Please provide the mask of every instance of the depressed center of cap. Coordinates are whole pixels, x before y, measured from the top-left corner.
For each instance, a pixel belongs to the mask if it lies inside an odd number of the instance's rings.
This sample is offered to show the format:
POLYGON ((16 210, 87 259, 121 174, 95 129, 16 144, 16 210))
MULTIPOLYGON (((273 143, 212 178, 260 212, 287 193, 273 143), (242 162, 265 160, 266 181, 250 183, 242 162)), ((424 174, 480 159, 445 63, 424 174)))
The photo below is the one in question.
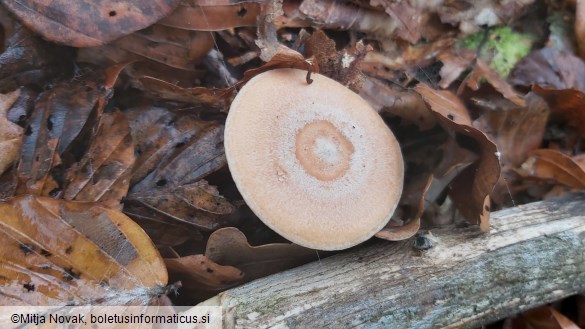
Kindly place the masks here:
POLYGON ((309 174, 318 179, 324 181, 328 181, 336 179, 345 174, 349 167, 351 155, 355 152, 353 145, 334 125, 327 121, 323 120, 308 123, 298 131, 296 138, 295 154, 302 166, 309 174))

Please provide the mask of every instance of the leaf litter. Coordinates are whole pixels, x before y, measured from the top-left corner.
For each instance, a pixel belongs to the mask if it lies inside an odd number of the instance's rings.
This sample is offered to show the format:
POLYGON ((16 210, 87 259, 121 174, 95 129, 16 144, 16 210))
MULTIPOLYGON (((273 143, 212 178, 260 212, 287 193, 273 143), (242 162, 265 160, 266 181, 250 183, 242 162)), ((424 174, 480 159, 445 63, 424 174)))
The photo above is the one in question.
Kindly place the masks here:
POLYGON ((312 73, 321 73, 344 84, 365 98, 390 126, 401 144, 407 171, 402 199, 389 224, 375 236, 391 241, 412 238, 419 229, 466 221, 489 232, 489 213, 498 208, 537 200, 585 186, 583 94, 585 86, 582 51, 583 16, 574 17, 575 35, 558 35, 565 21, 537 19, 529 1, 504 4, 494 1, 467 2, 365 1, 220 1, 190 0, 145 1, 140 10, 132 11, 137 1, 78 3, 56 17, 49 1, 29 0, 16 3, 4 1, 0 16, 4 33, 0 65, 0 146, 3 156, 0 162, 0 207, 9 212, 1 227, 7 247, 1 260, 9 264, 3 303, 15 302, 24 290, 36 290, 22 302, 56 304, 69 300, 81 304, 105 294, 101 280, 121 292, 142 290, 145 304, 167 283, 166 268, 172 281, 182 281, 181 303, 191 304, 235 285, 327 256, 289 243, 262 224, 246 206, 229 173, 223 148, 223 132, 227 110, 238 89, 259 73, 278 68, 297 68, 312 73), (99 266, 76 259, 77 246, 67 253, 67 243, 86 229, 97 235, 83 237, 84 247, 98 258, 109 252, 101 241, 110 228, 121 232, 119 243, 125 259, 99 266), (78 7, 84 4, 100 8, 93 17, 78 7), (26 273, 16 274, 22 264, 30 265, 26 273), (57 232, 63 223, 76 224, 57 232), (164 265, 154 246, 165 255, 164 265), (27 227, 17 225, 18 221, 29 221, 27 227), (443 216, 447 210, 459 216, 443 216))

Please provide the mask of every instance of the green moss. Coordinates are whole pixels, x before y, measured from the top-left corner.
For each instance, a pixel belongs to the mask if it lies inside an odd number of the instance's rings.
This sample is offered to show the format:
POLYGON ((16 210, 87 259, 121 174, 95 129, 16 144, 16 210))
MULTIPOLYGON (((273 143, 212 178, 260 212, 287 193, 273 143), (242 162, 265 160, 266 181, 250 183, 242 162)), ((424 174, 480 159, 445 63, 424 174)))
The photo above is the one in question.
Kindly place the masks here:
POLYGON ((457 46, 477 51, 479 49, 479 57, 488 63, 501 77, 506 78, 509 74, 517 62, 528 54, 532 48, 533 40, 530 35, 516 32, 508 27, 499 27, 488 30, 487 34, 483 31, 472 34, 459 42, 457 46))

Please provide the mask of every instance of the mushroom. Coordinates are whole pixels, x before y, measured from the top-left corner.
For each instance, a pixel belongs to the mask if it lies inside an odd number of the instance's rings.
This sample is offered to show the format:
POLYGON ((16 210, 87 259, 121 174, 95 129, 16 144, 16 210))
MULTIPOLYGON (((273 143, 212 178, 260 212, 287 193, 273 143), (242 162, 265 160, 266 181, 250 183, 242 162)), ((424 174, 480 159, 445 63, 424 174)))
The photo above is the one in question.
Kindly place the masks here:
POLYGON ((306 84, 306 71, 294 69, 277 69, 260 74, 249 81, 240 91, 231 105, 225 128, 225 150, 229 168, 238 189, 250 209, 270 228, 285 238, 299 245, 320 250, 338 250, 351 247, 369 239, 386 225, 396 208, 402 191, 404 169, 399 144, 380 116, 359 96, 334 80, 314 73, 312 84, 306 84))

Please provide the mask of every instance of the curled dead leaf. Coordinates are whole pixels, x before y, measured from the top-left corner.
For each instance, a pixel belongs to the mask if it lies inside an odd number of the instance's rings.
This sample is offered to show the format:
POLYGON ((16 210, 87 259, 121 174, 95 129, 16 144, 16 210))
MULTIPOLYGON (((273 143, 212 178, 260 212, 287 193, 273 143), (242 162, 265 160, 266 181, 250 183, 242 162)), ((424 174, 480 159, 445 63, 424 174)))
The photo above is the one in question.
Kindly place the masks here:
POLYGON ((529 153, 530 156, 522 166, 520 173, 526 176, 547 180, 552 180, 563 185, 582 189, 585 188, 585 170, 574 160, 570 157, 556 150, 550 149, 538 149, 529 153))
POLYGON ((473 224, 479 224, 482 229, 487 229, 490 209, 489 202, 489 193, 491 193, 499 178, 501 169, 498 150, 495 144, 481 131, 473 127, 469 113, 460 99, 449 91, 437 91, 422 83, 420 83, 414 88, 423 98, 428 105, 430 110, 436 115, 438 121, 448 133, 455 137, 459 144, 479 155, 478 160, 460 172, 454 179, 451 185, 450 195, 456 206, 464 217, 473 224))
POLYGON ((237 268, 232 266, 224 266, 220 265, 203 255, 192 255, 188 256, 175 258, 165 258, 164 261, 169 272, 169 276, 172 281, 180 281, 182 285, 180 292, 182 298, 188 299, 191 303, 195 300, 204 300, 222 291, 241 283, 245 277, 244 272, 237 268))
POLYGON ((205 254, 209 259, 220 264, 233 266, 242 270, 245 274, 245 280, 249 281, 301 265, 310 261, 318 259, 318 256, 315 251, 298 245, 286 243, 275 243, 258 246, 251 246, 248 242, 245 235, 239 230, 233 227, 227 227, 218 230, 211 234, 207 243, 205 254))

